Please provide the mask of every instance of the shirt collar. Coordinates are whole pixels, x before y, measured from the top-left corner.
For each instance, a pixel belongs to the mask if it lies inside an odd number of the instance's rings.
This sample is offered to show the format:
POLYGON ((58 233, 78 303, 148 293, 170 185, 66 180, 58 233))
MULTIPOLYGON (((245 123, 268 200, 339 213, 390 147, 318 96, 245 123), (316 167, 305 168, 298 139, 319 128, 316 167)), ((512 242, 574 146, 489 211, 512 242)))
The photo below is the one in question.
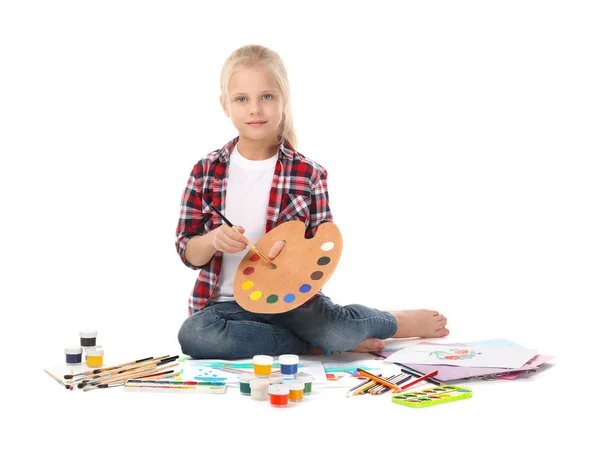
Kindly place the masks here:
MULTIPOLYGON (((239 140, 239 136, 230 141, 224 146, 219 150, 218 156, 221 161, 228 162, 234 147, 239 140)), ((284 138, 279 146, 278 150, 278 154, 281 158, 282 155, 292 160, 296 152, 288 140, 284 138)))

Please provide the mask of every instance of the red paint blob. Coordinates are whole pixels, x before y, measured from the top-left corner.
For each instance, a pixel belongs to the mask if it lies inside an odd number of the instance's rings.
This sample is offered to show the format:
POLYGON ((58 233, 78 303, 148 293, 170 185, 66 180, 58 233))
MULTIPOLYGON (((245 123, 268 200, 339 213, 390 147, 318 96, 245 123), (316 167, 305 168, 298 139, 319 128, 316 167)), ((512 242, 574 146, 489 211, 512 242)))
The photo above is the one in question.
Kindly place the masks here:
POLYGON ((260 258, 261 257, 257 254, 252 255, 249 259, 249 261, 253 262, 257 262, 260 258))
POLYGON ((252 267, 248 267, 244 269, 243 272, 244 275, 249 275, 253 273, 254 272, 254 268, 252 267))

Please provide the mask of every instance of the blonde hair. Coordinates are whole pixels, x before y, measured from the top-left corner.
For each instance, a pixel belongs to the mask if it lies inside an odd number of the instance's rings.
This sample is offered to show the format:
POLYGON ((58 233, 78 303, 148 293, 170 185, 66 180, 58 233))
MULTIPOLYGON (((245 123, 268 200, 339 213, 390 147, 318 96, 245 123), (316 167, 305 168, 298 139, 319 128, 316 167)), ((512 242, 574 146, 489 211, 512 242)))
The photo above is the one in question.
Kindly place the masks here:
POLYGON ((221 94, 226 104, 229 104, 229 85, 232 74, 238 70, 255 66, 259 66, 264 68, 271 72, 279 87, 281 93, 283 110, 282 120, 278 132, 280 140, 284 138, 288 140, 292 146, 296 147, 297 137, 293 123, 290 100, 290 91, 289 82, 286 69, 282 59, 275 51, 260 45, 245 45, 232 53, 226 60, 221 70, 220 83, 221 94))

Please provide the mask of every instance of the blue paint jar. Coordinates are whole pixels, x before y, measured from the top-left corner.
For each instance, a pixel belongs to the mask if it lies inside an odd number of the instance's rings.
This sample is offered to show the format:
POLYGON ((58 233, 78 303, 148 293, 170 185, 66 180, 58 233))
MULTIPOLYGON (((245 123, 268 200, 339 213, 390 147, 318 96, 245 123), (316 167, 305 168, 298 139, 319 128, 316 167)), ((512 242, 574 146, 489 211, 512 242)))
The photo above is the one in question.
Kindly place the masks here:
POLYGON ((66 363, 70 365, 76 365, 81 364, 82 360, 82 348, 79 346, 75 346, 73 347, 69 347, 65 348, 66 359, 66 363))
POLYGON ((280 372, 285 378, 291 376, 295 376, 298 372, 299 356, 293 354, 279 355, 280 372))

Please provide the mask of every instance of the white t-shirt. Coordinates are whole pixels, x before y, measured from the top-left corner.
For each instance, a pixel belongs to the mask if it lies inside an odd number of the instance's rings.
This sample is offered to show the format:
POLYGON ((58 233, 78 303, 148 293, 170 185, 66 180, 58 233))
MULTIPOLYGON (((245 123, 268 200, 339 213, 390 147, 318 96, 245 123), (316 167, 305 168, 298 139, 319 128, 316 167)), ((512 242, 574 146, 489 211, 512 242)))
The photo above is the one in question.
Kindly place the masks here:
MULTIPOLYGON (((270 190, 272 186, 275 167, 278 158, 277 154, 266 160, 248 160, 240 154, 236 145, 231 153, 225 198, 225 209, 224 214, 233 225, 242 226, 245 230, 244 234, 253 244, 265 234, 266 221, 270 190)), ((233 280, 240 262, 249 249, 245 250, 234 254, 224 253, 221 270, 215 294, 213 301, 233 301, 233 280)))

